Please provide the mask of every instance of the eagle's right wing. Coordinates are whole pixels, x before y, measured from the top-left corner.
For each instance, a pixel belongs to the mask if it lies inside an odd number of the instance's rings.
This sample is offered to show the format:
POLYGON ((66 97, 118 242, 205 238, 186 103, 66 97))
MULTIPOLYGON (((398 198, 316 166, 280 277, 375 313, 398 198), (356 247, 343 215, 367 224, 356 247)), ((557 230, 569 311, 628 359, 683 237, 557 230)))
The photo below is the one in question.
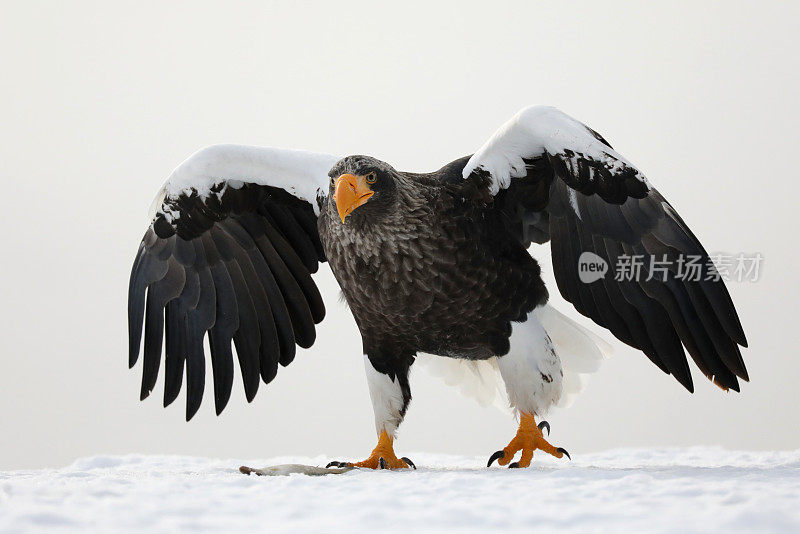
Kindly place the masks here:
POLYGON ((138 360, 144 320, 144 354, 141 399, 146 398, 155 386, 161 359, 162 341, 166 334, 164 406, 177 399, 185 367, 187 387, 186 420, 196 414, 202 400, 206 366, 203 340, 208 332, 214 381, 216 413, 220 413, 229 401, 233 380, 232 340, 235 345, 248 402, 254 398, 261 380, 268 384, 277 374, 278 364, 287 365, 294 359, 295 344, 308 348, 315 340, 315 324, 321 321, 326 310, 311 275, 325 259, 317 229, 318 199, 328 194, 328 171, 338 159, 334 156, 293 150, 218 144, 199 151, 174 170, 156 200, 154 217, 141 243, 131 272, 128 307, 130 367, 138 360))

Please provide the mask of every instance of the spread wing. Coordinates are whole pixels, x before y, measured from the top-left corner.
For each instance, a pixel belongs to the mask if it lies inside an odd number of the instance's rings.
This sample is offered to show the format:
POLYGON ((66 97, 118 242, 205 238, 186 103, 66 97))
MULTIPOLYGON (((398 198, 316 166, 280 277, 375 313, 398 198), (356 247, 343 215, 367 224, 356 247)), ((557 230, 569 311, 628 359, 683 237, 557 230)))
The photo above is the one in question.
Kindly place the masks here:
POLYGON ((672 375, 690 391, 694 391, 684 346, 704 375, 723 388, 739 390, 738 378, 749 379, 738 345, 746 346, 745 335, 730 296, 701 243, 671 205, 647 181, 640 171, 613 149, 597 132, 552 107, 525 108, 508 122, 469 160, 463 171, 463 178, 486 187, 494 197, 491 209, 501 211, 508 228, 523 244, 551 242, 553 269, 560 293, 581 313, 612 332, 618 339, 644 352, 661 370, 672 375), (586 252, 601 257, 610 269, 605 276, 589 283, 581 282, 579 261, 586 252))
POLYGON ((186 415, 187 421, 198 411, 203 395, 206 367, 204 339, 208 333, 217 415, 224 409, 230 397, 234 370, 231 342, 235 345, 247 400, 253 400, 261 380, 268 384, 276 375, 279 364, 286 366, 294 359, 296 345, 309 348, 315 340, 315 324, 322 320, 326 310, 311 275, 325 259, 317 229, 318 199, 329 191, 327 172, 337 157, 300 151, 218 144, 197 152, 174 171, 156 199, 154 216, 137 251, 130 278, 128 309, 129 333, 129 364, 132 368, 138 358, 144 325, 143 373, 140 398, 145 399, 155 387, 164 344, 165 407, 178 397, 185 371, 187 396, 186 415))

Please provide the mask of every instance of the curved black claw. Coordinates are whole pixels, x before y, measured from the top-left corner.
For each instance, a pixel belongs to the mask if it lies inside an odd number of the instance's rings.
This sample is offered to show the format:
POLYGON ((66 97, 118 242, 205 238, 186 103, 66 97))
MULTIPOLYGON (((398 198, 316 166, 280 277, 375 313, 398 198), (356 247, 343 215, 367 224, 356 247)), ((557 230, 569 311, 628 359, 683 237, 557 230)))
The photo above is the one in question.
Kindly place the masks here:
POLYGON ((386 462, 383 457, 380 457, 379 460, 379 469, 386 469, 386 462))
POLYGON ((513 463, 509 464, 508 468, 519 468, 519 462, 511 462, 513 463))
POLYGON ((560 452, 565 455, 571 460, 571 457, 567 450, 563 449, 565 448, 558 447, 556 451, 560 452))
POLYGON ((401 457, 402 460, 409 466, 415 470, 417 469, 414 463, 407 457, 401 457))
POLYGON ((335 467, 349 467, 351 463, 347 462, 331 461, 326 466, 326 468, 335 467))
POLYGON ((495 460, 502 458, 505 456, 505 452, 503 450, 499 450, 492 454, 488 461, 487 466, 488 467, 490 467, 495 460))
POLYGON ((551 430, 550 425, 547 421, 543 420, 537 425, 540 431, 546 428, 548 436, 550 435, 551 430))

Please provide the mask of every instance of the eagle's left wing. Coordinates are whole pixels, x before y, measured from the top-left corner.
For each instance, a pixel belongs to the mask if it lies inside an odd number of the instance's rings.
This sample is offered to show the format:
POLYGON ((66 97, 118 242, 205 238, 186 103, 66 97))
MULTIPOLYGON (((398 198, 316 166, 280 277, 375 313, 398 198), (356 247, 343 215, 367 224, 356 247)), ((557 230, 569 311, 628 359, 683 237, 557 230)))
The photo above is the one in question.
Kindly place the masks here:
POLYGON ((617 152, 597 132, 552 107, 526 107, 503 126, 463 167, 463 179, 493 195, 490 209, 499 211, 508 228, 523 244, 551 242, 554 274, 561 294, 582 314, 609 330, 620 340, 643 351, 663 372, 670 373, 691 392, 694 388, 683 348, 688 351, 703 374, 723 388, 738 390, 738 378, 749 379, 738 346, 746 346, 746 339, 736 311, 723 281, 716 275, 706 250, 671 205, 649 184, 641 172, 617 152), (610 270, 629 261, 636 269, 621 277, 611 272, 593 281, 582 282, 579 270, 580 257, 601 258, 610 270), (687 277, 687 261, 693 263, 691 276, 687 277))

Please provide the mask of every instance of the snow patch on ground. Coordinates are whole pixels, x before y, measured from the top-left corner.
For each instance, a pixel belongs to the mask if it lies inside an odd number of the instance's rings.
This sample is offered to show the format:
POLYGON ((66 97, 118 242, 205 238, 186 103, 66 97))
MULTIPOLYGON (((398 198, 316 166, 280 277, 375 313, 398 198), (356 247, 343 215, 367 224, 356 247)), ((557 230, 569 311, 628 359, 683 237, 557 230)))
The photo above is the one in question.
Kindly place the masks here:
POLYGON ((630 449, 575 456, 574 462, 559 461, 537 453, 534 468, 522 470, 485 469, 486 458, 417 453, 409 456, 419 465, 418 471, 397 472, 353 470, 342 475, 266 477, 244 476, 236 470, 241 463, 255 467, 286 463, 325 465, 329 458, 286 457, 245 461, 173 456, 103 456, 81 459, 66 468, 0 472, 0 532, 56 531, 61 532, 314 532, 432 532, 440 530, 526 532, 800 532, 800 452, 734 452, 713 448, 684 449, 630 449))

